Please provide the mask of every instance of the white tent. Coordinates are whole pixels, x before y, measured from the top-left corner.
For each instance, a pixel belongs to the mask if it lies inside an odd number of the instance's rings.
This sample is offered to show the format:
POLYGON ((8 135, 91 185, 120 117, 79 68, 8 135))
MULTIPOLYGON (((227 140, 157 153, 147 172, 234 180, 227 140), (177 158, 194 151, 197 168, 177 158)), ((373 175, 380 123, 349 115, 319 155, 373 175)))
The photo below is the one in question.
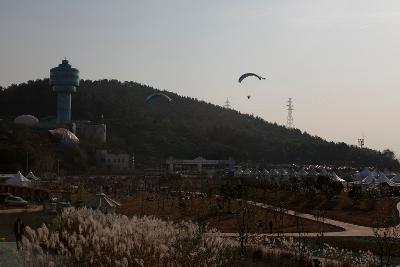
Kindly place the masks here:
POLYGON ((244 175, 247 176, 251 176, 252 175, 252 171, 248 168, 244 171, 244 175))
POLYGON ((99 210, 106 213, 114 213, 116 208, 120 206, 121 206, 121 204, 114 200, 113 200, 103 193, 101 192, 96 194, 96 197, 89 201, 86 205, 87 207, 95 210, 99 210))
POLYGON ((288 177, 289 175, 289 174, 288 170, 284 169, 283 168, 280 172, 280 175, 284 177, 288 177))
POLYGON ((312 169, 309 173, 308 175, 312 177, 318 177, 320 175, 319 172, 314 169, 312 169))
POLYGON ((375 179, 371 172, 366 176, 368 177, 366 177, 361 181, 363 185, 364 184, 370 184, 374 183, 375 179))
POLYGON ((328 174, 330 173, 324 168, 322 168, 320 175, 326 177, 328 177, 332 174, 328 174))
POLYGON ((238 169, 235 173, 234 175, 237 176, 243 176, 244 175, 244 171, 242 169, 238 169))
POLYGON ((389 170, 387 168, 386 170, 385 168, 384 173, 389 179, 397 175, 397 173, 389 170))
POLYGON ((397 174, 397 175, 393 177, 389 180, 391 180, 391 182, 398 184, 396 183, 400 183, 400 174, 397 174))
POLYGON ((367 167, 365 168, 361 171, 356 173, 354 176, 354 178, 358 180, 362 180, 368 176, 371 172, 367 167))
POLYGON ((22 175, 21 172, 18 172, 11 178, 7 180, 6 179, 6 184, 10 185, 21 186, 29 186, 31 185, 31 181, 22 175))
POLYGON ((308 175, 307 170, 306 172, 304 168, 302 168, 298 173, 298 174, 300 177, 304 177, 308 175))
POLYGON ((36 176, 34 175, 32 171, 30 171, 26 177, 27 178, 31 180, 38 181, 36 180, 41 180, 36 176))
POLYGON ((270 175, 275 177, 280 175, 280 171, 276 169, 272 169, 270 172, 270 175))
POLYGON ((346 183, 346 181, 338 176, 333 170, 332 173, 329 174, 330 179, 333 181, 337 182, 346 183))
POLYGON ((386 183, 389 185, 394 186, 394 183, 391 182, 383 172, 379 172, 378 170, 378 173, 375 179, 375 183, 379 184, 386 183))
POLYGON ((253 173, 253 175, 258 176, 259 176, 263 173, 261 171, 257 169, 257 171, 256 169, 253 173))

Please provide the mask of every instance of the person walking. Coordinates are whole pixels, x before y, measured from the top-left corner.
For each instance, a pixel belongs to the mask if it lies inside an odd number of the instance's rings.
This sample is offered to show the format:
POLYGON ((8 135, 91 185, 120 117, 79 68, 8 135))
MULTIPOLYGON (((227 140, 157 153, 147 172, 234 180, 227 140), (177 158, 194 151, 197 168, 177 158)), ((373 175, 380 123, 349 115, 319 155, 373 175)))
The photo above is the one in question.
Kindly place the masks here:
POLYGON ((263 229, 263 224, 261 220, 259 220, 258 223, 258 233, 261 234, 263 229))
POLYGON ((19 250, 21 248, 22 242, 22 237, 24 233, 25 227, 24 222, 22 222, 21 218, 17 218, 16 222, 14 224, 14 232, 16 240, 17 249, 19 250))
POLYGON ((272 220, 269 221, 269 226, 270 234, 272 234, 272 230, 274 229, 272 229, 273 225, 272 220))

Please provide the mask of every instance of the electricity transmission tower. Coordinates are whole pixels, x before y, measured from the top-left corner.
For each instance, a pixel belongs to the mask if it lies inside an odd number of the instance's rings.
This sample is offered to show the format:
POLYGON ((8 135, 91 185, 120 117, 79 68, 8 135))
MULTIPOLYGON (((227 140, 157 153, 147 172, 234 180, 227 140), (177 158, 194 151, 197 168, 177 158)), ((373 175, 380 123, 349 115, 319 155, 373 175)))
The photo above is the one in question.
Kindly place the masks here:
POLYGON ((294 109, 293 110, 293 105, 292 98, 290 98, 288 99, 287 110, 288 111, 287 118, 287 125, 286 125, 288 129, 294 128, 294 124, 293 117, 292 113, 294 109))
POLYGON ((228 98, 227 99, 224 103, 224 106, 222 107, 229 109, 231 108, 230 102, 228 98))
POLYGON ((362 138, 359 138, 358 140, 358 144, 360 148, 363 148, 365 144, 365 139, 364 134, 362 134, 362 138))

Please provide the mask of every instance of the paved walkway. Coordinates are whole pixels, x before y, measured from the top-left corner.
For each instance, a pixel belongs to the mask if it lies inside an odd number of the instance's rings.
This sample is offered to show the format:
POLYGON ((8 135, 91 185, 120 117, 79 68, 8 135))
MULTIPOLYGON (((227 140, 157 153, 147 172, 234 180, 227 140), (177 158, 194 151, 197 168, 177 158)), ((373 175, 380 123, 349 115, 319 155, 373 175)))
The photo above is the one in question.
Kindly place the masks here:
POLYGON ((31 205, 33 206, 23 207, 18 208, 6 209, 0 210, 0 214, 21 213, 24 212, 30 213, 33 212, 38 212, 43 210, 43 205, 31 205))
MULTIPOLYGON (((367 227, 349 223, 332 219, 324 218, 323 223, 329 224, 343 229, 343 231, 333 232, 324 232, 324 236, 341 237, 369 237, 374 236, 373 229, 372 227, 367 227)), ((295 211, 293 210, 285 210, 286 214, 314 221, 319 222, 314 215, 295 211)), ((277 211, 278 208, 268 204, 250 201, 247 201, 248 204, 256 206, 265 209, 277 211)), ((275 232, 274 234, 249 234, 260 237, 267 236, 278 236, 275 232)), ((320 233, 302 233, 302 236, 307 236, 311 237, 320 235, 320 233)), ((280 236, 298 236, 298 233, 280 233, 280 236)), ((230 237, 230 236, 234 237, 238 235, 237 233, 223 233, 222 236, 230 237)), ((400 217, 400 200, 396 206, 400 217)))
POLYGON ((13 242, 0 242, 0 267, 22 267, 22 265, 18 263, 16 256, 16 244, 13 242))
MULTIPOLYGON (((373 236, 373 228, 358 225, 344 222, 336 220, 325 218, 323 223, 329 224, 343 229, 343 231, 335 232, 325 232, 323 236, 373 236)), ((291 210, 286 210, 286 213, 290 215, 297 216, 301 218, 308 219, 313 221, 317 221, 314 215, 295 211, 291 210)), ((277 208, 273 206, 263 203, 258 203, 251 201, 247 201, 248 204, 252 205, 266 209, 277 210, 277 208)), ((315 236, 319 233, 308 233, 304 235, 311 236, 315 236)), ((288 236, 298 235, 295 233, 284 233, 284 235, 290 235, 288 236)), ((398 210, 400 207, 400 201, 397 205, 398 210)))

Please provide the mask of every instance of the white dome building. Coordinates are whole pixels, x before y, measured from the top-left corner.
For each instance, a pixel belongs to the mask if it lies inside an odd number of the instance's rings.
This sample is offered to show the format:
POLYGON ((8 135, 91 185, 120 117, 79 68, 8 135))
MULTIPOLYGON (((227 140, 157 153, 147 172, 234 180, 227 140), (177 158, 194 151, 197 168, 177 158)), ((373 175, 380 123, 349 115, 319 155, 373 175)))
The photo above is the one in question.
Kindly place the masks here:
POLYGON ((33 127, 39 124, 39 119, 32 115, 20 115, 14 119, 14 124, 21 125, 29 127, 33 127))

